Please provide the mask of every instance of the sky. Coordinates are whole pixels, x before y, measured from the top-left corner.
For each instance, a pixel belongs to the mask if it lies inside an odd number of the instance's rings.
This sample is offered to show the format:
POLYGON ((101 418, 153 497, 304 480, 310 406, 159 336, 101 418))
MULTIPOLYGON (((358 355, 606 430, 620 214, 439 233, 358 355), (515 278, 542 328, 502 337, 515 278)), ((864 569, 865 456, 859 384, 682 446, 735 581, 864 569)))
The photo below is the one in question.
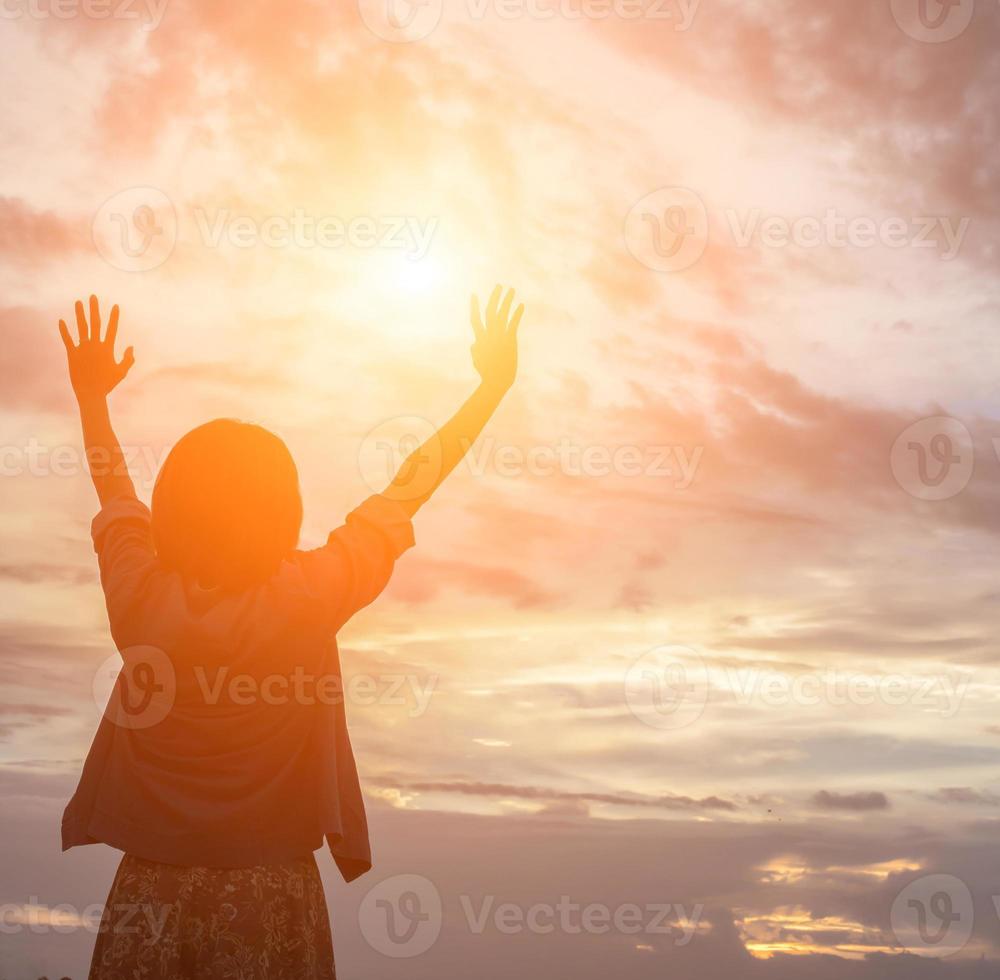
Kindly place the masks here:
POLYGON ((90 292, 122 307, 119 338, 135 347, 136 368, 112 398, 113 417, 143 499, 169 446, 196 424, 221 415, 260 422, 286 439, 299 465, 305 505, 302 545, 314 546, 473 390, 467 298, 504 282, 525 302, 519 380, 468 458, 416 519, 416 541, 384 594, 341 632, 348 712, 372 828, 375 869, 349 886, 321 853, 339 971, 355 978, 547 976, 772 980, 979 980, 1000 967, 1000 661, 996 647, 1000 542, 1000 404, 990 363, 996 363, 1000 7, 986 0, 889 0, 836 4, 807 0, 457 0, 264 3, 260 0, 5 0, 0 17, 0 318, 1 532, 0 568, 0 978, 83 977, 118 854, 98 845, 59 854, 59 823, 103 707, 102 680, 114 658, 88 530, 95 508, 55 323, 90 292))

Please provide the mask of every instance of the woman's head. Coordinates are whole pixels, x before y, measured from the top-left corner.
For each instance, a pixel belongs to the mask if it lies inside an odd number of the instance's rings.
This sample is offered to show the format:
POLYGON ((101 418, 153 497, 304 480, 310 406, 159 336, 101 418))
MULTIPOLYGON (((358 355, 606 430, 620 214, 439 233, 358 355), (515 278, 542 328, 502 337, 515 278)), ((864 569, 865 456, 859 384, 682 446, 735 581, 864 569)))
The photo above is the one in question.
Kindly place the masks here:
POLYGON ((157 479, 152 496, 152 529, 154 544, 161 564, 207 587, 239 588, 266 580, 297 545, 303 513, 296 466, 283 440, 260 426, 228 419, 219 419, 194 428, 173 447, 157 479))

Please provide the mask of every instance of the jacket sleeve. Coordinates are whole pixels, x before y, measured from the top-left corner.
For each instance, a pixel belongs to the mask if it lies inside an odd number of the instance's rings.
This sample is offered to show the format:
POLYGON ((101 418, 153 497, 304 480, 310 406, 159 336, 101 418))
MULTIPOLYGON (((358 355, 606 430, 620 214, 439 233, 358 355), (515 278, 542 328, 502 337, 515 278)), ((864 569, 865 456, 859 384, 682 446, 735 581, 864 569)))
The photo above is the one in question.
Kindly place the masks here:
POLYGON ((347 516, 345 524, 332 532, 323 548, 298 553, 297 558, 311 594, 321 599, 334 628, 338 629, 356 612, 370 603, 382 592, 389 580, 398 557, 415 543, 411 519, 399 504, 380 495, 369 498, 347 516))
POLYGON ((135 641, 131 634, 136 623, 138 606, 155 565, 155 555, 152 543, 150 511, 135 496, 120 496, 106 503, 94 519, 91 530, 112 634, 119 650, 135 641))

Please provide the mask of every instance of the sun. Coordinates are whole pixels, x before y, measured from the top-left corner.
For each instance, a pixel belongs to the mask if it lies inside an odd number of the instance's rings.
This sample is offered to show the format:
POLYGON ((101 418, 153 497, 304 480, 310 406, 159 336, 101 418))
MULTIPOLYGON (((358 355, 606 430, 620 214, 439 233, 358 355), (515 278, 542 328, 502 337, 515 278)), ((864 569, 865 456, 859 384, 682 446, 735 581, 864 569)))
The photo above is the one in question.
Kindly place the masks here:
POLYGON ((470 293, 477 292, 484 300, 496 280, 496 269, 503 264, 494 261, 492 250, 456 215, 448 215, 431 228, 425 225, 420 233, 413 231, 406 247, 380 246, 342 250, 328 261, 332 277, 316 282, 318 304, 330 311, 331 316, 362 323, 381 337, 435 343, 453 343, 468 325, 470 293), (469 248, 469 242, 479 242, 478 248, 469 248))
POLYGON ((449 279, 445 265, 440 258, 431 253, 419 258, 411 258, 403 254, 391 256, 391 267, 387 272, 387 279, 395 284, 397 288, 412 294, 425 295, 436 291, 443 287, 449 279))
POLYGON ((453 339, 456 319, 462 320, 467 317, 469 292, 475 286, 462 260, 437 242, 425 255, 412 258, 403 250, 384 250, 366 257, 354 286, 364 303, 366 319, 373 317, 383 331, 431 340, 453 339))

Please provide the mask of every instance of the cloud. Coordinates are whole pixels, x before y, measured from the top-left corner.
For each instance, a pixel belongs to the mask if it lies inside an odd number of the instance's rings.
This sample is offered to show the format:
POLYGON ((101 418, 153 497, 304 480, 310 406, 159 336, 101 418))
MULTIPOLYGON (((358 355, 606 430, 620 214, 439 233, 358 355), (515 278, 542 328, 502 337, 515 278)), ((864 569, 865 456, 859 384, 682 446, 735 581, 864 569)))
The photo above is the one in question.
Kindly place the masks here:
POLYGON ((934 800, 945 804, 962 804, 995 807, 1000 805, 1000 796, 994 793, 985 792, 968 787, 946 787, 938 790, 929 796, 934 800))
POLYGON ((544 588, 529 575, 517 570, 497 565, 486 565, 471 561, 443 560, 415 557, 402 571, 394 588, 395 596, 407 602, 424 603, 436 597, 443 591, 457 589, 469 595, 509 600, 516 609, 551 605, 558 599, 557 594, 544 588))
POLYGON ((49 317, 39 310, 20 306, 0 308, 0 329, 5 341, 0 347, 0 372, 5 382, 0 389, 0 408, 11 410, 29 410, 45 412, 69 411, 74 403, 66 375, 65 355, 57 330, 58 315, 49 317))
POLYGON ((759 6, 731 0, 702 8, 690 30, 678 33, 669 22, 642 22, 641 27, 612 19, 595 26, 596 37, 645 60, 650 67, 701 92, 759 114, 769 126, 800 127, 802 135, 818 129, 837 137, 849 131, 873 184, 890 176, 895 186, 883 192, 913 207, 948 207, 995 219, 1000 207, 996 162, 987 136, 1000 124, 1000 111, 986 94, 996 88, 1000 66, 987 53, 994 49, 1000 29, 994 10, 978 5, 972 26, 946 45, 918 43, 906 36, 894 20, 888 2, 860 7, 832 6, 817 0, 784 0, 759 6))
POLYGON ((26 584, 37 584, 49 582, 64 582, 72 584, 91 584, 94 579, 93 569, 78 566, 37 563, 14 564, 13 563, 0 564, 0 578, 26 584))
POLYGON ((38 210, 20 198, 0 196, 0 258, 8 262, 36 266, 65 259, 70 256, 93 248, 89 220, 69 220, 51 210, 38 210))
POLYGON ((616 806, 654 808, 670 810, 687 810, 698 809, 728 811, 736 811, 737 805, 731 801, 714 796, 699 799, 672 794, 657 796, 624 793, 570 792, 547 788, 473 782, 409 782, 402 785, 394 785, 382 779, 379 784, 410 792, 459 794, 476 796, 509 798, 540 801, 553 804, 570 803, 577 804, 598 803, 616 806))
POLYGON ((813 803, 821 809, 860 812, 886 810, 890 808, 890 801, 884 793, 876 791, 845 794, 823 790, 816 793, 813 798, 813 803))

